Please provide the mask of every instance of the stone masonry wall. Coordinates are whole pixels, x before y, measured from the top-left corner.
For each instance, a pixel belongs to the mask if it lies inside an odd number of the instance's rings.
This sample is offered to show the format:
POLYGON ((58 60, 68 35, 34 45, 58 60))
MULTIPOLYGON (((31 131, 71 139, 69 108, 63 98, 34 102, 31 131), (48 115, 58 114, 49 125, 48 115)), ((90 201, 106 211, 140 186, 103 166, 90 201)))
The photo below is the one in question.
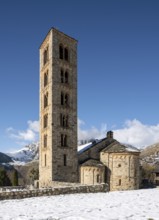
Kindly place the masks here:
POLYGON ((73 182, 78 182, 78 171, 77 148, 77 41, 61 32, 53 28, 49 32, 40 47, 40 135, 39 166, 39 187, 52 187, 52 181, 73 182), (63 49, 63 53, 67 48, 68 58, 64 58, 64 52, 62 58, 60 55, 60 44, 63 49), (47 83, 44 83, 46 74, 47 76, 47 83), (47 51, 47 59, 44 63, 45 57, 47 51), (66 72, 67 74, 67 81, 66 78, 66 72))
POLYGON ((107 168, 107 183, 109 183, 110 187, 110 191, 119 190, 126 190, 139 189, 139 179, 140 181, 139 174, 140 174, 139 169, 139 155, 135 153, 130 152, 128 153, 106 153, 102 152, 101 155, 101 160, 105 165, 107 168))
POLYGON ((107 192, 108 190, 108 186, 105 184, 101 184, 97 185, 93 185, 87 186, 85 185, 70 187, 52 188, 48 189, 28 190, 22 191, 4 192, 1 192, 0 195, 0 200, 18 199, 21 199, 34 197, 47 196, 57 195, 66 194, 84 193, 92 193, 103 192, 107 192))
POLYGON ((98 167, 92 166, 81 166, 80 173, 80 178, 81 184, 86 184, 91 185, 95 184, 104 183, 105 181, 105 167, 103 166, 98 167))
POLYGON ((100 160, 100 154, 99 152, 103 149, 110 144, 116 140, 109 138, 107 138, 103 140, 104 141, 99 142, 89 149, 83 152, 78 155, 78 160, 80 164, 81 164, 87 160, 91 158, 93 159, 100 160))

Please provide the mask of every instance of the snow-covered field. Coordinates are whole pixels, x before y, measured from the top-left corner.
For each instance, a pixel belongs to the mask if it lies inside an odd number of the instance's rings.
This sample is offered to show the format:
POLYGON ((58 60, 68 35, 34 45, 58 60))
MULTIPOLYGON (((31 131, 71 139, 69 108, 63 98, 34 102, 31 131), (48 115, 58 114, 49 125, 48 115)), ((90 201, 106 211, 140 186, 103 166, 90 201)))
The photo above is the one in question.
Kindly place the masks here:
POLYGON ((25 220, 23 219, 32 220, 47 220, 59 219, 72 220, 90 220, 88 219, 97 220, 146 220, 150 219, 159 220, 159 188, 157 189, 150 189, 131 191, 111 192, 107 193, 87 194, 79 194, 65 195, 45 197, 40 197, 18 200, 10 200, 0 201, 0 219, 9 220, 25 220))

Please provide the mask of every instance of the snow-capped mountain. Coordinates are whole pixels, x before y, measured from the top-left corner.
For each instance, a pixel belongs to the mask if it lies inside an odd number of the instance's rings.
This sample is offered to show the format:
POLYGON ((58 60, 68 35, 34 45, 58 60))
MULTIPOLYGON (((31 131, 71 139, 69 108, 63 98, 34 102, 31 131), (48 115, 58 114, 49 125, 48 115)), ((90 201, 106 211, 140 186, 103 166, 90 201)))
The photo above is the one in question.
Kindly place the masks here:
POLYGON ((26 163, 34 160, 38 160, 39 158, 39 143, 37 142, 38 143, 34 143, 27 145, 23 148, 17 151, 9 153, 6 154, 11 157, 15 162, 17 161, 26 163))
MULTIPOLYGON (((39 142, 35 142, 37 143, 34 143, 27 145, 21 149, 17 151, 8 153, 5 153, 14 161, 12 162, 10 163, 14 165, 16 165, 14 164, 19 165, 24 165, 26 163, 40 159, 39 158, 39 142)), ((81 153, 82 151, 87 149, 88 148, 92 146, 92 142, 89 142, 89 143, 78 146, 78 152, 81 153)))
MULTIPOLYGON (((17 151, 9 153, 6 154, 11 157, 14 162, 12 163, 25 163, 29 162, 40 159, 39 158, 39 142, 35 142, 37 143, 34 143, 27 145, 23 148, 17 151)), ((141 158, 143 159, 150 160, 154 162, 159 161, 159 143, 152 145, 148 147, 141 151, 141 158)), ((78 148, 78 153, 80 153, 89 148, 96 142, 96 143, 101 141, 102 139, 100 140, 94 140, 93 142, 89 142, 85 144, 79 145, 78 148)), ((128 146, 130 145, 125 145, 128 146)))

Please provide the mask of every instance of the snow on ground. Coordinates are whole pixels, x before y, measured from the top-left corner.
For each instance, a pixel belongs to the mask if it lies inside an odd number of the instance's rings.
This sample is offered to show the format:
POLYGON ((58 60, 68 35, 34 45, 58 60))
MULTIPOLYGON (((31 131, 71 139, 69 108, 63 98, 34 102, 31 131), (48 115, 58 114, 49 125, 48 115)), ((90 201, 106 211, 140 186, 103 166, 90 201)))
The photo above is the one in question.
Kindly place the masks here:
POLYGON ((143 190, 129 191, 111 192, 107 193, 85 194, 79 194, 65 195, 45 197, 40 197, 17 200, 8 200, 0 201, 0 220, 65 220, 146 220, 150 219, 159 220, 159 189, 145 189, 143 190))

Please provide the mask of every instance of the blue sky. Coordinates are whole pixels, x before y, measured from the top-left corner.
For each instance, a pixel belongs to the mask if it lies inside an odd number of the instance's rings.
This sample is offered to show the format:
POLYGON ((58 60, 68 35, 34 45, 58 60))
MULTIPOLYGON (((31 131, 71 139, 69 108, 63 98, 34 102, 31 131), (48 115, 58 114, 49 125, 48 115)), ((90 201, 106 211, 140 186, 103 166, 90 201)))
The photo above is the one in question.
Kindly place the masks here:
POLYGON ((159 141, 159 104, 158 100, 159 88, 158 84, 159 78, 159 0, 82 0, 78 1, 72 0, 62 1, 46 0, 0 0, 0 98, 1 102, 0 119, 0 151, 5 152, 20 148, 26 144, 38 140, 39 100, 39 47, 45 36, 51 27, 54 27, 78 40, 78 101, 79 139, 90 138, 100 138, 104 136, 107 130, 113 130, 116 138, 121 141, 140 147, 154 143, 159 141))

